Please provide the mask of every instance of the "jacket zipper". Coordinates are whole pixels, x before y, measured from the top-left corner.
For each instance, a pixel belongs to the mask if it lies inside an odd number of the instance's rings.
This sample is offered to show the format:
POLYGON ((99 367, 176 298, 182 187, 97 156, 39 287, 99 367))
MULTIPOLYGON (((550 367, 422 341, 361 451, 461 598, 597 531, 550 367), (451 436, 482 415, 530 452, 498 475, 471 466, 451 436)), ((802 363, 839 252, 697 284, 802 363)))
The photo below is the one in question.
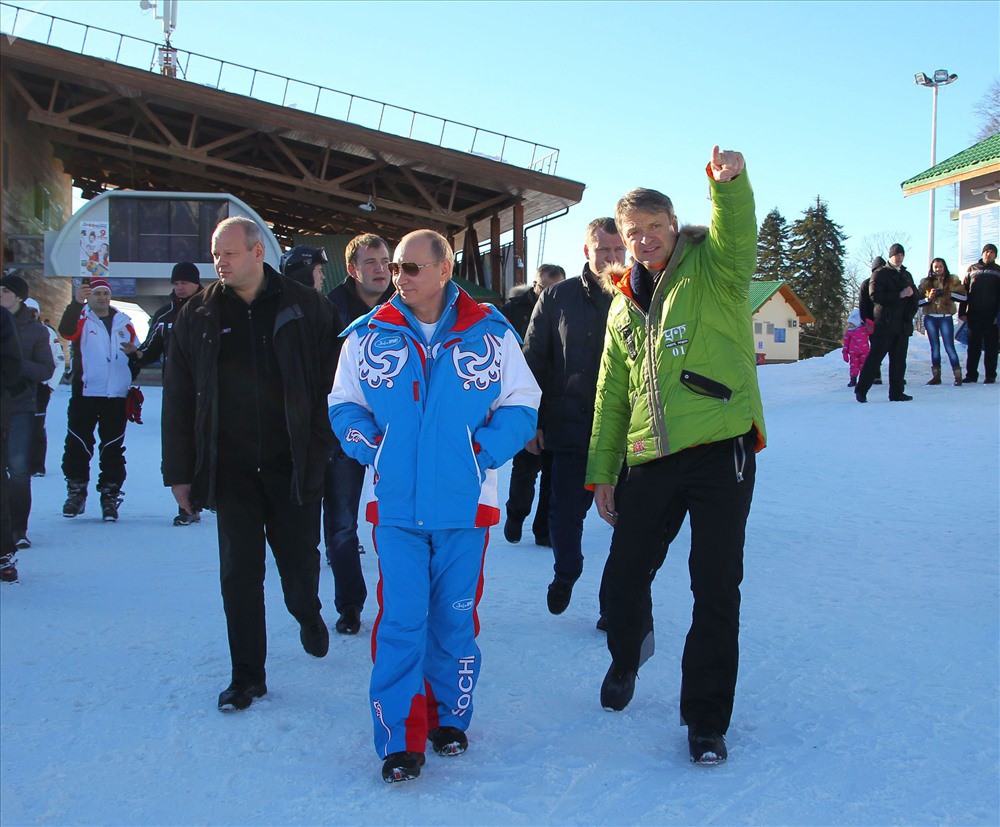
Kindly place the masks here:
POLYGON ((737 483, 742 483, 744 479, 743 471, 745 466, 746 454, 746 450, 743 441, 743 436, 734 438, 734 461, 737 483))

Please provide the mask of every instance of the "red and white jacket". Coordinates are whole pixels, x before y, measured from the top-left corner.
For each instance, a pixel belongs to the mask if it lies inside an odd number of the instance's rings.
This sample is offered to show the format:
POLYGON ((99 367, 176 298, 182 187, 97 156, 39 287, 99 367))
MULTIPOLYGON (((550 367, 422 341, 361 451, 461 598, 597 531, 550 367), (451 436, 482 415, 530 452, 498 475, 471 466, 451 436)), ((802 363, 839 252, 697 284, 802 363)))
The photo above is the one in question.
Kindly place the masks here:
POLYGON ((121 345, 126 342, 139 346, 139 341, 129 316, 117 309, 112 317, 110 337, 104 320, 95 314, 88 305, 84 305, 78 320, 75 332, 65 337, 74 343, 74 352, 78 361, 74 373, 78 371, 82 387, 82 395, 86 397, 126 397, 133 377, 129 357, 121 351, 121 345))

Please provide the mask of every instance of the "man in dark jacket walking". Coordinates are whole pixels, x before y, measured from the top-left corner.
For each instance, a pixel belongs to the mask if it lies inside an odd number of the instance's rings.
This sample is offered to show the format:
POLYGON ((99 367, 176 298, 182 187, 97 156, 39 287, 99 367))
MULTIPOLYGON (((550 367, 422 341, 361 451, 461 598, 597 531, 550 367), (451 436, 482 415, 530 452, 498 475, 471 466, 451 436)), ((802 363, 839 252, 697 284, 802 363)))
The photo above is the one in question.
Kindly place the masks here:
MULTIPOLYGON (((333 572, 335 591, 335 608, 339 615, 335 627, 339 634, 352 635, 359 633, 367 591, 360 560, 361 546, 358 535, 358 514, 366 468, 345 452, 335 437, 326 468, 323 499, 323 529, 327 560, 333 572)), ((326 294, 338 317, 338 334, 352 322, 390 299, 395 291, 389 273, 390 254, 386 242, 378 236, 370 233, 357 236, 348 242, 344 253, 349 277, 326 294)))
POLYGON ((331 308, 317 292, 283 278, 265 262, 262 230, 251 220, 239 217, 222 221, 212 238, 212 254, 220 281, 190 299, 175 321, 164 380, 162 430, 163 479, 184 511, 207 507, 217 511, 222 592, 232 661, 232 681, 218 698, 220 711, 242 710, 267 691, 265 680, 266 636, 264 594, 265 536, 277 563, 286 606, 300 626, 300 642, 307 653, 320 658, 328 652, 329 634, 322 617, 319 596, 319 514, 324 468, 332 438, 326 403, 335 368, 335 333, 331 308))
MULTIPOLYGON (((171 299, 167 304, 159 308, 150 319, 149 331, 145 341, 137 348, 123 347, 123 351, 131 355, 138 369, 153 364, 159 360, 164 371, 168 355, 172 327, 179 313, 190 298, 202 289, 199 269, 194 263, 185 261, 173 265, 171 276, 171 299)), ((173 526, 185 526, 200 522, 200 511, 189 513, 178 507, 178 514, 173 519, 173 526)))
MULTIPOLYGON (((551 546, 549 527, 551 488, 551 453, 537 448, 537 438, 533 438, 529 444, 533 450, 526 448, 518 452, 513 459, 504 527, 504 538, 511 543, 518 543, 522 535, 522 524, 530 512, 534 498, 536 478, 540 475, 538 504, 532 526, 536 544, 547 547, 551 546)), ((499 309, 523 340, 538 297, 545 288, 565 279, 565 270, 558 265, 544 264, 537 269, 533 284, 513 288, 509 300, 499 309)))
POLYGON ((991 243, 984 245, 980 260, 969 267, 964 283, 969 299, 959 305, 959 318, 968 324, 967 367, 963 382, 974 383, 979 380, 978 365, 982 354, 985 374, 984 384, 991 384, 996 382, 1000 342, 1000 267, 996 263, 998 247, 991 243))
POLYGON ((582 573, 583 559, 581 544, 584 520, 593 500, 593 492, 584 487, 598 376, 611 297, 598 282, 598 273, 610 264, 625 264, 625 246, 612 218, 600 218, 589 223, 585 235, 584 253, 588 260, 580 277, 559 282, 541 293, 533 312, 524 341, 524 355, 542 391, 535 450, 549 450, 552 454, 552 488, 548 527, 554 555, 554 578, 547 590, 547 607, 552 614, 561 614, 570 604, 573 586, 582 573))
POLYGON ((31 452, 36 409, 38 384, 49 379, 55 371, 55 365, 50 346, 48 329, 34 319, 34 313, 23 304, 29 297, 28 283, 21 277, 13 273, 0 280, 0 304, 13 315, 21 350, 23 382, 19 391, 11 397, 7 406, 10 419, 8 438, 9 501, 12 536, 17 549, 26 549, 32 545, 26 534, 31 507, 31 452))
POLYGON ((874 308, 874 329, 870 338, 870 351, 859 376, 855 391, 856 401, 864 403, 883 359, 888 353, 889 361, 889 401, 910 401, 912 397, 904 392, 906 361, 909 339, 913 331, 913 318, 916 312, 918 300, 915 283, 903 264, 905 253, 903 246, 897 243, 890 247, 887 265, 875 271, 871 276, 869 290, 874 308))

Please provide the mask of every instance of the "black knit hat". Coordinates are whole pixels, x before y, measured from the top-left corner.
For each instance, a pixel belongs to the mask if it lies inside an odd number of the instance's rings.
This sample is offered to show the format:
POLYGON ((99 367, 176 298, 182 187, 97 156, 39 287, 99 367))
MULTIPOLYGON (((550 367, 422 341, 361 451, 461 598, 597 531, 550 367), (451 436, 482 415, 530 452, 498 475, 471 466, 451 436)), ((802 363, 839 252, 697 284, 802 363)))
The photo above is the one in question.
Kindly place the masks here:
POLYGON ((996 245, 991 243, 987 243, 982 250, 982 254, 984 254, 988 251, 992 251, 995 256, 998 252, 998 249, 996 245))
POLYGON ((905 255, 905 250, 903 246, 898 243, 894 243, 889 249, 889 254, 888 252, 890 258, 898 254, 902 254, 905 255))
POLYGON ((174 265, 171 275, 171 283, 180 282, 189 282, 200 285, 200 273, 197 266, 193 262, 183 261, 174 265))
POLYGON ((0 285, 15 294, 23 301, 29 297, 29 288, 27 282, 21 277, 15 274, 11 274, 3 277, 0 281, 0 285))
POLYGON ((280 272, 285 277, 303 284, 309 287, 313 287, 312 271, 317 264, 321 264, 328 261, 325 249, 312 247, 307 245, 297 245, 283 254, 280 260, 280 272))

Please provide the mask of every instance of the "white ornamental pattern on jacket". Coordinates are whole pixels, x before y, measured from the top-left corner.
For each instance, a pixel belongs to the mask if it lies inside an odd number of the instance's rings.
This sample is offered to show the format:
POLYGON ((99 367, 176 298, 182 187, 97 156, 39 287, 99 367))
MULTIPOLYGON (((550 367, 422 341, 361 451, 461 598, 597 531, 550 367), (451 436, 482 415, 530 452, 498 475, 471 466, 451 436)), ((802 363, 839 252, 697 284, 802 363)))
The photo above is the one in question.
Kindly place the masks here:
POLYGON ((483 356, 472 350, 463 350, 457 346, 453 349, 452 355, 454 367, 459 378, 463 380, 463 390, 469 390, 474 384, 477 390, 485 390, 493 383, 499 382, 501 377, 501 339, 493 334, 484 334, 483 339, 487 349, 483 356))
POLYGON ((394 377, 398 376, 408 361, 408 349, 403 334, 370 333, 362 339, 359 363, 359 379, 374 389, 379 388, 384 383, 388 389, 394 386, 394 377), (379 352, 374 351, 377 345, 379 352))

